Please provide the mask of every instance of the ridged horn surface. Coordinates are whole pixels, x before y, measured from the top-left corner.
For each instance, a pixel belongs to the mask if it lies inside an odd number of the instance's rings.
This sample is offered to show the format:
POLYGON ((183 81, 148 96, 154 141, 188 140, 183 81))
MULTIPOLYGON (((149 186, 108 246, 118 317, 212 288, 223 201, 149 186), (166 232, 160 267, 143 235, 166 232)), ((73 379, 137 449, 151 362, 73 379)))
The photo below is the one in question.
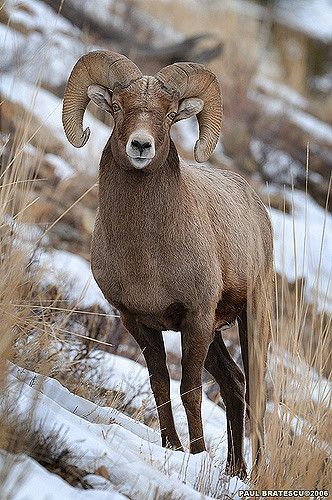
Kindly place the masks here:
POLYGON ((82 56, 75 65, 69 77, 65 91, 63 103, 62 120, 66 136, 70 143, 78 148, 84 146, 89 138, 90 132, 89 128, 83 129, 83 119, 84 113, 89 101, 87 93, 88 87, 93 84, 100 85, 113 90, 116 85, 127 86, 133 81, 141 77, 142 73, 134 63, 124 56, 110 51, 94 51, 82 56))
POLYGON ((196 116, 199 124, 199 138, 195 144, 194 155, 197 162, 203 162, 207 161, 215 148, 221 131, 222 113, 222 100, 220 86, 218 81, 215 75, 201 64, 182 62, 167 66, 160 70, 155 76, 166 88, 178 93, 180 98, 198 97, 204 101, 204 106, 201 112, 196 116))

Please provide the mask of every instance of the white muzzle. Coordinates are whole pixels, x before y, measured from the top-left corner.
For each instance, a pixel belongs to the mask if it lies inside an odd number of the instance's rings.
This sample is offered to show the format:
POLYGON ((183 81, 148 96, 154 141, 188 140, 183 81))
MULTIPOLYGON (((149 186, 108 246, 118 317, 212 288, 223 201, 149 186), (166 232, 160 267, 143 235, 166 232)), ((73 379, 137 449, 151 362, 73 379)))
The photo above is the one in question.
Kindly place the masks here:
POLYGON ((146 130, 140 129, 132 133, 129 138, 126 147, 126 152, 133 167, 137 169, 142 169, 146 167, 151 161, 155 155, 155 145, 154 138, 146 130))

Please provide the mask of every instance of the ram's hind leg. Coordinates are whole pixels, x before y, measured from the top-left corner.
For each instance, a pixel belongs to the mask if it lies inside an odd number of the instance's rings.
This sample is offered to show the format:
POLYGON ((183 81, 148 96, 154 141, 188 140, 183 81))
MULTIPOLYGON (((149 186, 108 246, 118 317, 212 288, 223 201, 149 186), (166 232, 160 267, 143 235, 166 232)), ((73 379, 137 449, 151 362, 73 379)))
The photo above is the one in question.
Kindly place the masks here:
POLYGON ((175 428, 171 406, 170 393, 170 381, 168 369, 166 363, 166 354, 161 331, 151 329, 139 324, 133 316, 128 314, 121 314, 121 318, 125 326, 135 339, 139 345, 145 358, 150 377, 150 383, 154 395, 158 413, 161 431, 162 443, 164 447, 168 446, 179 450, 183 449, 175 428))
POLYGON ((230 355, 225 345, 220 332, 216 332, 215 338, 210 347, 205 363, 205 367, 211 374, 219 385, 221 395, 224 401, 226 407, 228 446, 228 454, 227 459, 226 472, 231 475, 237 475, 241 478, 246 478, 246 470, 243 455, 244 423, 244 417, 245 405, 244 401, 245 389, 244 375, 230 355))
POLYGON ((249 398, 249 361, 248 332, 247 309, 245 306, 238 318, 238 327, 242 358, 243 363, 246 382, 246 390, 245 395, 247 415, 250 420, 250 414, 249 407, 250 403, 249 398))

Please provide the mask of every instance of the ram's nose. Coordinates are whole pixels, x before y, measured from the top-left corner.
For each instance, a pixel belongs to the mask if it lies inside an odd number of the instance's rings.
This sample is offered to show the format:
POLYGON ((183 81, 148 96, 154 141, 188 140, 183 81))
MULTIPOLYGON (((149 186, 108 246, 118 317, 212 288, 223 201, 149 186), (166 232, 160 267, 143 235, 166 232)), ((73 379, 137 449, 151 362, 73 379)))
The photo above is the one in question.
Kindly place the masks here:
POLYGON ((141 156, 145 150, 149 150, 150 149, 152 145, 150 141, 142 142, 143 141, 133 140, 131 142, 131 148, 134 150, 138 150, 141 156))
POLYGON ((126 147, 126 152, 133 166, 140 169, 148 165, 152 159, 155 155, 155 145, 153 137, 147 131, 143 130, 139 130, 131 134, 128 140, 126 147))

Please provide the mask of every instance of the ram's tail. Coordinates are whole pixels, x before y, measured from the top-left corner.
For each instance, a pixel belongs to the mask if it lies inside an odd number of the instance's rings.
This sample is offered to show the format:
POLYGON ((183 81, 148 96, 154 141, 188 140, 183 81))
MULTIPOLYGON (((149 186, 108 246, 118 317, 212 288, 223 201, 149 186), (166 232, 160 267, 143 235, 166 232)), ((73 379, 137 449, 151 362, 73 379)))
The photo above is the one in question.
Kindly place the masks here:
POLYGON ((247 336, 242 335, 241 343, 246 379, 246 394, 247 412, 250 419, 252 450, 252 464, 254 469, 259 460, 264 442, 264 421, 266 398, 265 376, 266 370, 268 346, 271 334, 271 326, 273 306, 272 298, 273 286, 273 276, 271 272, 263 279, 259 278, 252 293, 249 295, 246 314, 247 336))

